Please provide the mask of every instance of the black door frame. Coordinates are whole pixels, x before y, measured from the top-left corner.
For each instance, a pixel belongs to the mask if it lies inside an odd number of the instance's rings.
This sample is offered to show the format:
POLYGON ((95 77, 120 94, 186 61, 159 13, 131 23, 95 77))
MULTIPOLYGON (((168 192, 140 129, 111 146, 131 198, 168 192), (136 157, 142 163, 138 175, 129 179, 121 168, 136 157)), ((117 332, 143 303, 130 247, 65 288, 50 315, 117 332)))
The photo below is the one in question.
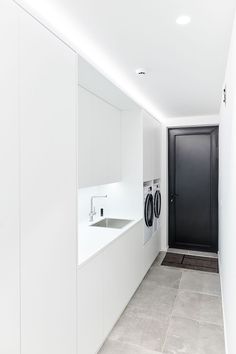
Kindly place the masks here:
POLYGON ((219 158, 218 143, 219 138, 218 135, 218 125, 212 126, 183 127, 168 128, 168 137, 167 142, 168 152, 167 157, 168 155, 168 237, 169 247, 174 248, 192 249, 193 250, 213 252, 218 252, 218 177, 219 171, 218 162, 219 158), (189 135, 191 135, 191 130, 192 132, 194 128, 193 136, 197 133, 205 134, 209 134, 217 129, 217 136, 216 141, 213 142, 216 150, 217 159, 212 161, 211 170, 216 172, 211 175, 213 176, 211 186, 211 203, 212 207, 211 214, 211 231, 212 245, 208 247, 202 245, 186 244, 178 244, 175 240, 174 210, 174 206, 170 202, 172 192, 175 194, 174 185, 175 181, 173 177, 171 180, 171 175, 175 176, 174 175, 175 171, 175 153, 171 154, 170 147, 171 139, 175 138, 170 136, 169 132, 172 130, 177 130, 181 133, 186 133, 189 129, 189 135))

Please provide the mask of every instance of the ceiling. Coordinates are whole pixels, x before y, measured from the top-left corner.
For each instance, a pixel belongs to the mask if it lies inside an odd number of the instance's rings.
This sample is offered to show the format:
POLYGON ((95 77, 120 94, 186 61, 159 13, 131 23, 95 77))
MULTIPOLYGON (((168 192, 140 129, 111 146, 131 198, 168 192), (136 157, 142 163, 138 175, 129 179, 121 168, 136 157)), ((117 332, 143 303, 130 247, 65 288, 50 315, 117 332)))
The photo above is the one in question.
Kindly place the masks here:
POLYGON ((128 94, 152 113, 165 117, 174 117, 215 114, 219 112, 220 102, 233 19, 236 0, 118 0, 16 0, 38 12, 39 16, 65 36, 78 50, 78 52, 128 94), (191 21, 187 26, 176 25, 176 18, 180 15, 191 15, 191 21), (147 69, 147 75, 141 78, 136 75, 135 70, 140 67, 147 69))
POLYGON ((131 110, 138 109, 138 106, 125 94, 118 88, 102 75, 91 65, 86 61, 83 58, 79 57, 79 70, 78 75, 79 81, 79 85, 88 91, 94 94, 98 97, 110 104, 121 111, 126 110, 131 110))

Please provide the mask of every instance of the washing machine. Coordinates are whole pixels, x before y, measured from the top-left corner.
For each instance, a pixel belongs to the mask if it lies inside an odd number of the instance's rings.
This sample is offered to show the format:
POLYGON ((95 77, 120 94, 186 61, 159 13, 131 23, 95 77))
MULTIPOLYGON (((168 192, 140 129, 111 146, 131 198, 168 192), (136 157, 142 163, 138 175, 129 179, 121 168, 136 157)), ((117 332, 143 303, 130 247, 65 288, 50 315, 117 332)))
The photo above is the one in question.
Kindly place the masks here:
POLYGON ((160 186, 160 182, 159 180, 153 182, 153 194, 154 212, 153 229, 153 233, 154 233, 159 230, 160 226, 160 222, 161 206, 161 197, 160 186))
POLYGON ((144 244, 148 242, 152 236, 153 232, 154 211, 154 201, 153 194, 152 185, 144 184, 144 190, 143 188, 144 198, 144 244))

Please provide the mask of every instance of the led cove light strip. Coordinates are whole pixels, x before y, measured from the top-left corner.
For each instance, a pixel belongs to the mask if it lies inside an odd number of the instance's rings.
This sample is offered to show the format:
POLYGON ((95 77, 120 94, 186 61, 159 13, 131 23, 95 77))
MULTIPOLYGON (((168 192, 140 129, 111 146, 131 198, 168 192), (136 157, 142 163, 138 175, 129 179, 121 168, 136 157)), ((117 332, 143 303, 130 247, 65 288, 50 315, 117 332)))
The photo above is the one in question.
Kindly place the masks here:
POLYGON ((83 29, 74 27, 71 20, 66 18, 63 9, 59 8, 55 9, 45 0, 13 0, 38 20, 63 41, 67 44, 92 65, 102 74, 128 96, 139 106, 148 112, 161 122, 163 122, 165 117, 163 113, 156 108, 145 95, 144 95, 128 80, 126 76, 110 57, 108 57, 101 48, 90 40, 83 29))

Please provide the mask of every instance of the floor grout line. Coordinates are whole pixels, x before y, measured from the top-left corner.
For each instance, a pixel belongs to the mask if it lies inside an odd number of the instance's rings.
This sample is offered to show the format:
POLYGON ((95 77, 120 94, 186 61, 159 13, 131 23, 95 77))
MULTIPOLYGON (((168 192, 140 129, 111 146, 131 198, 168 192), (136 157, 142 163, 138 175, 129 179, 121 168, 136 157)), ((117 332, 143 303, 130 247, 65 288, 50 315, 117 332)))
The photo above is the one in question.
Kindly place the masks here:
MULTIPOLYGON (((169 318, 169 322, 166 333, 162 348, 162 352, 164 353, 164 350, 168 335, 170 327, 171 319, 172 319, 174 310, 178 295, 178 293, 179 289, 180 288, 178 287, 175 299, 173 305, 171 313, 169 318)), ((183 272, 181 270, 181 275, 179 283, 179 286, 180 286, 181 281, 183 276, 183 272)))
POLYGON ((156 354, 154 353, 163 354, 162 352, 150 349, 148 349, 145 347, 141 345, 132 343, 125 340, 122 341, 118 339, 110 339, 108 338, 107 340, 118 343, 123 344, 124 344, 135 347, 142 349, 146 350, 144 351, 149 351, 151 353, 156 354))
POLYGON ((212 296, 215 297, 219 297, 221 300, 221 294, 214 294, 200 291, 192 290, 184 288, 179 288, 180 291, 191 292, 189 293, 194 293, 202 295, 212 296))
POLYGON ((213 325, 218 327, 222 327, 222 328, 224 327, 222 323, 222 325, 217 323, 206 321, 201 320, 192 318, 190 317, 185 316, 181 315, 176 315, 174 314, 170 317, 174 318, 172 317, 176 317, 188 320, 199 323, 200 324, 205 325, 203 324, 209 325, 213 325))
POLYGON ((194 319, 186 316, 176 315, 174 313, 175 306, 179 294, 178 293, 182 290, 180 287, 183 275, 183 272, 182 272, 179 284, 179 289, 178 287, 176 296, 171 313, 169 318, 169 322, 166 333, 162 348, 161 350, 163 354, 165 354, 164 351, 170 329, 171 320, 174 316, 175 317, 186 319, 191 321, 196 322, 200 325, 204 325, 204 324, 217 326, 218 327, 222 328, 224 332, 224 326, 217 323, 216 323, 205 321, 194 319))
MULTIPOLYGON (((157 281, 149 279, 146 275, 145 277, 140 285, 140 287, 144 281, 153 282, 155 286, 159 288, 171 289, 177 292, 174 294, 173 305, 170 309, 169 314, 165 314, 160 312, 160 316, 166 317, 166 330, 163 336, 163 343, 159 351, 152 350, 142 345, 133 343, 125 340, 113 339, 108 337, 108 340, 123 344, 122 343, 133 346, 133 347, 142 348, 143 350, 150 351, 150 353, 165 354, 164 352, 169 334, 170 336, 171 321, 173 318, 177 318, 184 319, 195 322, 199 325, 210 325, 215 326, 224 330, 223 322, 222 324, 211 322, 205 321, 198 319, 193 318, 183 315, 174 314, 177 301, 182 292, 186 292, 209 296, 221 299, 221 294, 214 294, 207 292, 182 288, 182 285, 184 274, 188 272, 195 272, 195 273, 211 275, 219 278, 219 274, 209 272, 205 272, 196 270, 183 269, 175 267, 162 266, 161 264, 164 258, 164 256, 162 260, 162 254, 156 265, 154 261, 150 269, 154 267, 154 278, 155 276, 155 269, 157 273, 159 269, 174 270, 179 272, 182 274, 178 280, 178 285, 176 288, 171 286, 159 285, 157 281)), ((149 319, 155 320, 156 317, 146 315, 145 313, 135 314, 126 314, 124 310, 123 314, 130 317, 134 316, 138 318, 149 319)), ((154 301, 158 301, 158 296, 154 301)), ((135 307, 139 308, 139 304, 135 307)), ((156 314, 158 317, 158 310, 156 314)))

